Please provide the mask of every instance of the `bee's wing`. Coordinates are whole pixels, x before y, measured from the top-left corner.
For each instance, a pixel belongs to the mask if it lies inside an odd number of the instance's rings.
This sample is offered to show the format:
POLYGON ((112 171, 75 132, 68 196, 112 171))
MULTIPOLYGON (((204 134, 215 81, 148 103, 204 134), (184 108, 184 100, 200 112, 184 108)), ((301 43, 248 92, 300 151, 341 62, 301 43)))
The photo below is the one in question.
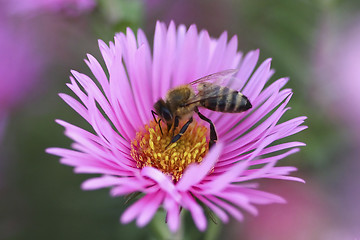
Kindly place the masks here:
POLYGON ((189 99, 188 100, 185 106, 191 105, 201 101, 204 100, 215 98, 222 96, 219 92, 219 86, 225 86, 230 87, 231 83, 234 79, 233 75, 240 69, 228 69, 222 71, 211 74, 198 79, 188 84, 194 86, 198 85, 202 83, 207 83, 205 89, 202 89, 201 93, 198 93, 193 97, 189 99))
POLYGON ((188 84, 191 85, 196 85, 200 83, 207 82, 219 85, 229 85, 224 83, 226 80, 230 80, 235 73, 238 72, 239 69, 228 69, 223 71, 222 71, 211 74, 198 79, 188 84))
POLYGON ((219 90, 220 86, 216 84, 210 84, 212 83, 208 84, 205 90, 204 88, 202 92, 197 94, 193 97, 188 99, 185 105, 186 106, 197 103, 201 101, 204 101, 208 99, 213 99, 218 98, 224 96, 219 90))

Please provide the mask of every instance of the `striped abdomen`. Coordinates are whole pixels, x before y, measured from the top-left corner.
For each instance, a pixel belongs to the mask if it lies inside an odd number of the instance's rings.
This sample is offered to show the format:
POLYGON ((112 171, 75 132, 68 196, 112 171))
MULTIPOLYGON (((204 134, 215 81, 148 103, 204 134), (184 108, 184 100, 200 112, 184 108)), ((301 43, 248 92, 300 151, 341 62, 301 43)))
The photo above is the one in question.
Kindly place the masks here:
POLYGON ((229 88, 216 85, 212 85, 211 96, 209 93, 209 96, 200 101, 201 106, 214 111, 220 112, 233 113, 237 113, 245 111, 251 108, 252 106, 248 98, 241 93, 235 90, 229 88))

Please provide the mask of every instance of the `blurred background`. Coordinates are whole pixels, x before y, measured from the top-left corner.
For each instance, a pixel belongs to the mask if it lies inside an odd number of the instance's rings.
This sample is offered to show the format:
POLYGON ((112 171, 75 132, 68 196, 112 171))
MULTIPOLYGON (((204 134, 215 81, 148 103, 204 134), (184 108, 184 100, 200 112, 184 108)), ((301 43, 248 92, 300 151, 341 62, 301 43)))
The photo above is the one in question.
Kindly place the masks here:
POLYGON ((173 19, 178 24, 197 24, 198 29, 206 28, 213 37, 218 37, 225 29, 231 35, 238 35, 240 51, 246 52, 259 47, 261 61, 269 57, 273 59, 272 67, 276 70, 273 80, 286 76, 292 78, 287 86, 293 89, 294 95, 289 105, 292 109, 283 120, 304 115, 308 117, 306 124, 310 128, 290 139, 308 143, 301 152, 282 160, 282 164, 296 166, 300 170, 294 174, 305 179, 307 184, 281 181, 261 181, 262 189, 281 195, 288 200, 288 204, 260 206, 259 216, 246 215, 245 221, 241 223, 232 220, 228 225, 211 224, 206 234, 198 232, 186 215, 186 239, 190 239, 276 240, 351 240, 360 239, 360 38, 360 2, 356 0, 295 0, 291 1, 275 0, 127 0, 0 0, 0 239, 162 239, 162 230, 157 227, 163 216, 158 217, 148 226, 140 230, 133 224, 121 225, 118 220, 124 208, 124 200, 120 198, 111 198, 106 190, 84 192, 80 188, 81 182, 90 176, 73 174, 72 168, 59 164, 57 157, 45 154, 44 149, 51 146, 68 147, 71 143, 63 134, 63 128, 54 123, 54 119, 63 119, 77 125, 85 126, 84 121, 57 96, 59 92, 70 92, 65 85, 69 80, 70 68, 90 74, 83 60, 88 52, 101 60, 96 39, 112 40, 115 32, 123 31, 127 27, 144 29, 151 42, 156 20, 168 22, 173 19))

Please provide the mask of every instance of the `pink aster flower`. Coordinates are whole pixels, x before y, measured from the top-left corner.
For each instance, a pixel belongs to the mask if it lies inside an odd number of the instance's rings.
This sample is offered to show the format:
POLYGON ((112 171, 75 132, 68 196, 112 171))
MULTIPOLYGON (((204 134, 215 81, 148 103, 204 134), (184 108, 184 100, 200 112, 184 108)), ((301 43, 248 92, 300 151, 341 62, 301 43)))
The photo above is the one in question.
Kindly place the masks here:
MULTIPOLYGON (((11 25, 0 23, 0 48, 1 52, 0 57, 0 72, 1 76, 0 81, 2 87, 0 89, 0 110, 5 111, 17 104, 29 91, 38 79, 42 59, 37 58, 39 57, 32 58, 32 56, 35 52, 35 46, 32 45, 32 40, 28 35, 24 35, 14 30, 11 25), (34 61, 29 62, 30 57, 34 61), (19 71, 19 66, 21 66, 21 71, 19 71)), ((0 17, 0 21, 7 19, 0 17)))
POLYGON ((349 19, 346 25, 340 29, 335 27, 340 24, 334 24, 327 18, 323 19, 323 23, 320 28, 316 50, 314 57, 314 72, 316 81, 312 83, 316 89, 314 95, 315 100, 320 103, 322 106, 332 118, 342 121, 342 127, 349 127, 350 135, 358 141, 360 140, 360 129, 359 125, 360 117, 360 96, 358 92, 360 88, 360 70, 359 66, 360 60, 360 45, 358 44, 360 40, 360 17, 349 19))
MULTIPOLYGON (((42 68, 44 65, 44 56, 38 52, 36 42, 31 28, 27 25, 15 24, 10 18, 6 17, 0 9, 0 85, 0 137, 5 130, 6 120, 10 111, 16 106, 24 100, 35 87, 40 78, 42 68)), ((3 6, 0 3, 0 8, 3 6)))
POLYGON ((96 5, 95 0, 12 0, 8 2, 8 11, 13 13, 46 12, 65 12, 71 15, 77 15, 81 13, 91 11, 96 5))
POLYGON ((141 193, 139 198, 122 214, 121 223, 127 223, 135 219, 140 228, 149 222, 160 207, 164 208, 167 213, 167 223, 171 231, 176 231, 180 225, 180 209, 188 209, 198 229, 206 230, 207 222, 203 206, 207 207, 224 222, 229 222, 229 215, 240 221, 244 218, 241 209, 257 215, 256 204, 284 203, 284 198, 259 190, 254 180, 267 178, 302 181, 298 178, 288 175, 297 168, 276 165, 277 161, 298 151, 297 147, 305 145, 300 142, 275 143, 280 139, 296 133, 306 128, 302 124, 306 117, 300 117, 279 123, 281 116, 288 110, 287 105, 292 95, 291 89, 282 89, 288 80, 284 78, 268 83, 274 71, 270 69, 271 59, 267 59, 255 70, 259 55, 259 50, 252 51, 245 55, 237 51, 237 40, 236 35, 229 40, 226 31, 217 39, 211 38, 206 30, 199 31, 194 24, 188 29, 182 25, 176 27, 172 21, 168 27, 158 21, 155 31, 153 51, 142 30, 138 29, 137 36, 128 28, 126 34, 119 33, 109 45, 99 40, 100 50, 106 66, 105 71, 93 56, 89 55, 86 62, 97 81, 84 74, 74 71, 68 86, 79 99, 63 94, 59 95, 92 126, 93 133, 61 120, 56 121, 65 128, 65 134, 74 141, 72 149, 48 148, 47 152, 61 157, 61 163, 75 167, 77 173, 97 173, 103 175, 85 181, 82 185, 83 190, 92 190, 111 186, 111 195, 116 196, 141 193), (254 108, 242 113, 222 113, 201 109, 202 113, 214 122, 218 136, 218 143, 208 150, 209 135, 208 124, 194 115, 194 121, 186 132, 174 146, 166 147, 172 137, 163 124, 163 135, 151 114, 154 103, 160 98, 164 98, 169 89, 219 71, 239 68, 231 87, 240 91, 250 99, 254 108))

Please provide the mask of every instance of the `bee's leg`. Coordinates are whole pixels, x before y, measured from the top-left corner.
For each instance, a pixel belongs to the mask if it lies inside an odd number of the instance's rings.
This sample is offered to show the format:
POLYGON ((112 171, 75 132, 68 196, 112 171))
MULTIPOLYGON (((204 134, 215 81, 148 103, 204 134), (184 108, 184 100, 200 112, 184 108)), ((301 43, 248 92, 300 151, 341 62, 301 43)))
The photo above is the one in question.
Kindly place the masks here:
POLYGON ((183 126, 180 131, 179 134, 175 135, 172 139, 170 143, 167 145, 165 149, 173 143, 174 143, 180 139, 180 138, 185 132, 191 123, 192 123, 193 119, 192 116, 183 126))
POLYGON ((172 137, 174 137, 174 133, 175 129, 179 126, 179 118, 177 115, 174 119, 174 122, 172 132, 172 137))
POLYGON ((158 123, 161 134, 163 135, 163 133, 160 122, 161 122, 161 119, 159 119, 158 123))
POLYGON ((153 117, 155 122, 159 125, 159 129, 160 129, 162 136, 163 134, 160 122, 161 122, 161 119, 158 120, 158 122, 155 116, 156 115, 158 114, 152 110, 151 109, 152 115, 153 117))
POLYGON ((217 135, 214 125, 210 119, 209 119, 199 112, 198 108, 195 108, 195 111, 201 119, 209 123, 210 125, 210 136, 209 149, 216 143, 217 139, 217 135))
POLYGON ((167 123, 167 131, 169 132, 170 131, 172 127, 172 123, 167 123))

